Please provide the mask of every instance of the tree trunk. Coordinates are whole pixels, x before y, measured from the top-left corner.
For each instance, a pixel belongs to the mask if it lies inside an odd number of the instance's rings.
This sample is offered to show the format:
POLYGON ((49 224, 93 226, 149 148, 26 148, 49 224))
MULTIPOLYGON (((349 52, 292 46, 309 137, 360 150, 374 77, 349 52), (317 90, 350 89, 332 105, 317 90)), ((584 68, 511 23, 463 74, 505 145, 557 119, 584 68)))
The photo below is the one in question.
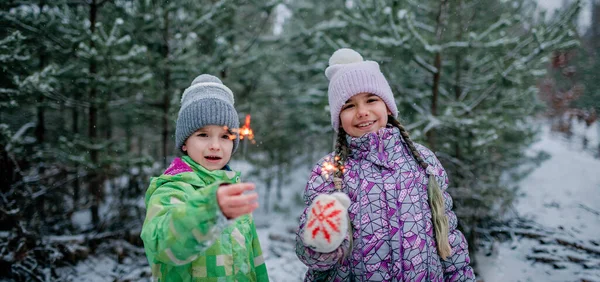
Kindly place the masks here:
MULTIPOLYGON (((38 145, 42 145, 44 143, 45 131, 45 118, 44 105, 45 99, 43 93, 37 93, 40 95, 40 99, 38 103, 37 112, 37 122, 35 132, 36 139, 38 145)), ((47 61, 47 57, 44 50, 43 46, 38 49, 39 55, 39 67, 40 71, 43 70, 46 65, 47 61)), ((46 1, 41 0, 39 4, 40 9, 42 12, 46 1)))
MULTIPOLYGON (((73 210, 77 209, 77 204, 79 200, 80 196, 79 194, 80 192, 79 171, 79 166, 75 165, 74 169, 75 173, 75 178, 73 182, 73 210)), ((72 109, 72 130, 73 136, 74 136, 78 135, 79 131, 78 124, 78 111, 77 107, 74 106, 72 109)))
MULTIPOLYGON (((88 173, 88 179, 89 191, 92 197, 91 212, 93 225, 97 227, 100 222, 99 213, 100 195, 101 197, 100 188, 100 178, 98 170, 88 173)), ((97 104, 96 106, 97 91, 96 84, 92 81, 89 94, 90 105, 88 119, 88 136, 91 143, 96 145, 97 139, 97 104)), ((91 0, 90 9, 90 29, 92 36, 95 32, 95 26, 97 15, 97 11, 98 7, 97 0, 91 0)), ((98 150, 94 149, 90 149, 90 160, 92 168, 98 166, 98 150)), ((93 57, 90 61, 89 72, 91 80, 93 81, 94 77, 97 72, 97 63, 93 57)), ((92 39, 89 46, 92 48, 96 47, 92 39)))
POLYGON ((3 194, 8 193, 10 190, 12 185, 17 182, 20 178, 17 172, 19 169, 17 165, 14 161, 9 155, 4 146, 0 146, 0 192, 3 194))
MULTIPOLYGON (((434 60, 434 64, 433 64, 437 71, 433 76, 431 108, 430 108, 432 116, 437 116, 438 99, 440 79, 441 75, 441 52, 436 52, 434 60)), ((443 22, 444 10, 447 0, 441 0, 439 10, 437 17, 436 31, 437 43, 441 42, 442 36, 443 22)), ((435 129, 431 128, 426 134, 428 143, 432 151, 435 151, 436 145, 435 129)))
MULTIPOLYGON (((40 98, 38 103, 37 110, 37 122, 35 130, 35 134, 38 147, 41 151, 45 140, 45 112, 44 107, 45 99, 44 95, 41 91, 38 94, 40 98)), ((36 211, 39 216, 41 221, 45 223, 46 222, 47 214, 45 209, 46 203, 46 196, 43 195, 39 197, 36 207, 37 205, 38 209, 36 211)), ((39 55, 39 68, 41 72, 46 65, 47 58, 43 45, 38 49, 39 55)), ((42 177, 45 171, 45 168, 43 164, 38 164, 38 174, 42 177)), ((40 12, 43 13, 43 9, 45 4, 45 0, 40 0, 39 6, 40 8, 40 12)))
MULTIPOLYGON (((45 118, 44 103, 45 99, 42 93, 38 93, 40 96, 40 98, 37 109, 37 122, 35 130, 35 134, 37 143, 39 150, 43 150, 44 139, 45 135, 45 118)), ((47 218, 45 210, 46 202, 46 196, 42 194, 37 200, 37 207, 36 212, 39 216, 41 221, 45 223, 47 218)), ((40 71, 45 67, 45 57, 43 51, 39 49, 40 55, 40 71)), ((37 168, 37 172, 39 176, 43 178, 45 170, 43 163, 39 163, 37 168)))
POLYGON ((595 51, 595 56, 600 56, 600 1, 596 1, 591 2, 592 7, 591 8, 592 12, 591 25, 591 33, 592 47, 595 51))
POLYGON ((125 131, 126 143, 126 147, 127 152, 131 152, 131 154, 134 150, 133 143, 133 136, 132 131, 133 129, 132 124, 133 120, 130 115, 127 115, 126 118, 125 131))
MULTIPOLYGON (((105 140, 111 140, 112 138, 112 120, 110 115, 110 111, 108 105, 105 103, 103 107, 103 111, 105 122, 104 127, 105 125, 105 140)), ((111 99, 109 94, 109 96, 106 98, 109 100, 111 99)))
POLYGON ((37 112, 37 122, 36 126, 35 131, 36 140, 38 145, 42 145, 44 143, 45 131, 45 116, 44 107, 43 105, 45 101, 45 97, 41 96, 38 103, 37 112))
MULTIPOLYGON (((462 93, 461 82, 462 56, 461 57, 462 52, 456 52, 455 59, 455 66, 456 72, 454 89, 455 93, 455 100, 458 102, 462 93)), ((462 41, 463 35, 463 25, 462 16, 463 0, 458 0, 458 6, 455 10, 455 16, 458 22, 458 33, 456 39, 458 42, 462 41)), ((455 138, 456 138, 454 146, 455 150, 455 158, 459 160, 461 159, 460 140, 461 132, 461 128, 455 128, 455 138)), ((458 172, 460 170, 455 170, 458 172)))
POLYGON ((264 197, 265 198, 264 205, 265 212, 269 213, 268 212, 270 211, 270 197, 272 185, 272 178, 268 175, 265 180, 265 185, 266 191, 264 197))
MULTIPOLYGON (((469 255, 470 253, 471 265, 472 267, 476 267, 478 262, 476 255, 478 238, 477 233, 473 227, 467 234, 464 235, 467 237, 468 247, 469 255)), ((471 222, 473 222, 474 227, 479 225, 478 221, 475 217, 471 217, 471 222)))
POLYGON ((168 146, 169 128, 169 120, 170 98, 170 73, 168 60, 169 52, 169 10, 165 8, 163 17, 165 24, 163 31, 163 57, 165 60, 164 67, 163 102, 163 113, 162 124, 163 128, 162 133, 162 150, 163 166, 166 167, 167 165, 168 146))
MULTIPOLYGON (((433 76, 432 96, 431 105, 430 111, 432 116, 437 116, 437 104, 438 100, 439 84, 441 69, 441 55, 439 51, 435 56, 434 63, 434 67, 438 70, 433 76)), ((426 134, 429 147, 432 151, 435 151, 436 143, 435 133, 435 129, 431 128, 426 134)))
MULTIPOLYGON (((138 156, 141 156, 144 152, 143 148, 144 142, 143 143, 144 139, 143 137, 140 133, 137 138, 137 142, 138 156)), ((154 154, 152 155, 156 157, 154 154)))
POLYGON ((281 152, 278 160, 277 171, 277 186, 276 197, 278 202, 280 202, 283 200, 282 191, 283 187, 284 179, 285 166, 281 157, 281 152))

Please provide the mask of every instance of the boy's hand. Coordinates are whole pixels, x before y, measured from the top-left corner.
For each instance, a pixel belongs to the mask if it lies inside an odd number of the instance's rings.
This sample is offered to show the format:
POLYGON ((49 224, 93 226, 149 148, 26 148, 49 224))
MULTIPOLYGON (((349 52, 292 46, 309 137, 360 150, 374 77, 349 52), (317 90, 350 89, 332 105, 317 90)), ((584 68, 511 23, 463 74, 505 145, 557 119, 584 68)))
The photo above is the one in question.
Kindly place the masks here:
POLYGON ((234 219, 242 215, 249 214, 253 212, 258 206, 258 202, 255 201, 258 199, 258 194, 254 192, 250 193, 243 193, 246 191, 254 191, 255 185, 251 183, 238 183, 236 184, 224 185, 218 188, 217 193, 217 201, 220 208, 224 215, 229 219, 234 219))

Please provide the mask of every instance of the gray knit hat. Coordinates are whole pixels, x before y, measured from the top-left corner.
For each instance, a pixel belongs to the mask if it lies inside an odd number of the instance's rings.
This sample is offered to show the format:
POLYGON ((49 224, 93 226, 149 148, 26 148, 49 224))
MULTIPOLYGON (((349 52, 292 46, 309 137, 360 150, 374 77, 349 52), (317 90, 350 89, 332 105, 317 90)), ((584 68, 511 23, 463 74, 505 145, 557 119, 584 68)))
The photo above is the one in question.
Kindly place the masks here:
MULTIPOLYGON (((239 129, 239 120, 238 115, 234 107, 234 97, 232 91, 222 83, 220 79, 214 76, 206 74, 202 74, 195 78, 189 87, 184 91, 181 101, 181 107, 179 111, 176 126, 176 147, 183 152, 182 147, 189 136, 199 129, 205 126, 210 125, 226 126, 231 129, 239 129)), ((239 142, 239 135, 234 141, 233 149, 232 153, 235 152, 239 142)))

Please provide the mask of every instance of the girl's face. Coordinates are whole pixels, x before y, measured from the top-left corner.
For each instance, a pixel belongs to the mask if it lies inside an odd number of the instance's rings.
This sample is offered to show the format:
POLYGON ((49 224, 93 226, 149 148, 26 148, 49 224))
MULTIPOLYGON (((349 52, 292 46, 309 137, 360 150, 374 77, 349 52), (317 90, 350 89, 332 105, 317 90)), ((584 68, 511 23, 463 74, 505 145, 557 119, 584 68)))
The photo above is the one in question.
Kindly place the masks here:
POLYGON ((185 142, 181 149, 193 160, 208 170, 220 170, 228 163, 231 157, 233 146, 233 140, 230 138, 232 134, 223 126, 210 125, 202 128, 193 133, 185 142))
POLYGON ((359 137, 365 134, 374 132, 386 126, 390 112, 382 99, 375 95, 370 93, 360 93, 350 98, 342 107, 340 115, 341 124, 346 133, 353 137, 359 137))

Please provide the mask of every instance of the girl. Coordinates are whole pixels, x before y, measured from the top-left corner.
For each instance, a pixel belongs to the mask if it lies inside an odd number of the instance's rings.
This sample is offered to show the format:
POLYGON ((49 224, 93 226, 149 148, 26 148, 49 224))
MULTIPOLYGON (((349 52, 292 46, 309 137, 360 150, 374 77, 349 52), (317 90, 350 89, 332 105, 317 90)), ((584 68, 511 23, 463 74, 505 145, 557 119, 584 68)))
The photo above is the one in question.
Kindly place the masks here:
POLYGON ((158 281, 269 281, 251 212, 258 207, 256 193, 243 193, 254 189, 254 185, 249 183, 239 183, 239 173, 231 170, 227 164, 240 141, 230 130, 239 128, 239 119, 234 107, 233 93, 218 78, 208 75, 199 75, 183 93, 176 126, 176 146, 185 155, 181 158, 176 158, 161 176, 152 178, 145 199, 147 213, 141 235, 154 279, 158 281))
POLYGON ((462 233, 457 230, 457 217, 451 210, 452 200, 447 192, 448 180, 445 170, 432 152, 423 146, 412 141, 404 128, 395 118, 398 112, 390 86, 374 61, 364 61, 361 55, 350 49, 339 49, 332 55, 325 73, 330 82, 328 92, 332 126, 338 133, 335 151, 319 161, 313 170, 305 190, 305 203, 307 207, 301 216, 297 237, 296 252, 301 261, 309 267, 304 281, 475 281, 473 271, 469 264, 467 243, 462 233))

